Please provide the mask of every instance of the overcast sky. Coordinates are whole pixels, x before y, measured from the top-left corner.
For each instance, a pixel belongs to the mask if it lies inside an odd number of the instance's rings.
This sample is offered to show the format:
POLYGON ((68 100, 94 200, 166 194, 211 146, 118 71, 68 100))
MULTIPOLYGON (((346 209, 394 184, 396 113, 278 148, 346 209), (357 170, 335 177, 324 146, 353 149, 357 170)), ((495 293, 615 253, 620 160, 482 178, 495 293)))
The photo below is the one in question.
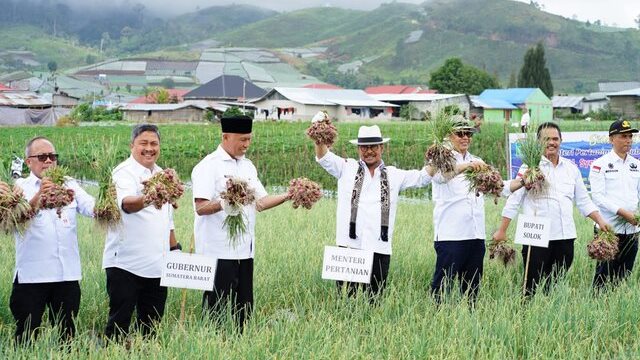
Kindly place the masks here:
MULTIPOLYGON (((149 9, 165 13, 177 14, 194 11, 198 5, 202 8, 215 5, 226 5, 234 3, 251 4, 280 11, 289 11, 312 6, 337 6, 358 9, 372 9, 387 1, 379 0, 335 0, 331 1, 325 0, 182 0, 178 1, 172 0, 113 0, 109 3, 120 3, 127 2, 131 4, 142 3, 149 9)), ((575 15, 579 20, 584 21, 588 20, 592 22, 599 19, 609 25, 616 24, 622 27, 635 27, 634 19, 640 14, 640 0, 536 0, 543 5, 545 11, 571 18, 575 15)), ((71 3, 88 5, 92 3, 103 4, 103 0, 66 0, 71 3)), ((406 0, 402 2, 421 3, 425 0, 406 0)), ((515 0, 528 3, 530 0, 515 0)))

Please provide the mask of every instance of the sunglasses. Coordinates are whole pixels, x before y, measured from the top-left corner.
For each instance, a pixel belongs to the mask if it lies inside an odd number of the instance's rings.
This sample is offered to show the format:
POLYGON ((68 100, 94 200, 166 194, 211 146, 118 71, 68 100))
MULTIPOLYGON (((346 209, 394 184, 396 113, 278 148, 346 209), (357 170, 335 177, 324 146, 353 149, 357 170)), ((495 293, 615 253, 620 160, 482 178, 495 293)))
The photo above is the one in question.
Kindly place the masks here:
POLYGON ((37 158, 40 162, 44 162, 48 159, 50 159, 53 163, 53 161, 57 161, 58 157, 58 154, 54 153, 50 153, 46 154, 41 154, 37 155, 29 156, 29 158, 37 158))
POLYGON ((457 131, 459 132, 454 132, 454 133, 456 136, 461 138, 466 136, 466 137, 470 138, 474 135, 473 134, 472 132, 461 131, 457 131))

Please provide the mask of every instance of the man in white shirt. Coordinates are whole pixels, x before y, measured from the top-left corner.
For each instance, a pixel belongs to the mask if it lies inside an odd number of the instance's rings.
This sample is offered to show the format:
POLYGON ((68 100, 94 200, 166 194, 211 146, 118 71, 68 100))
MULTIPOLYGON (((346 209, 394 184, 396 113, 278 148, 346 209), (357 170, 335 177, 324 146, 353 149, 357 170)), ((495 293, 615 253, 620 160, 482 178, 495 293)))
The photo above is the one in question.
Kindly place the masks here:
MULTIPOLYGON (((448 291, 454 279, 458 279, 462 293, 467 295, 473 304, 477 296, 483 271, 483 262, 485 251, 485 226, 484 195, 476 196, 475 192, 470 191, 469 183, 461 173, 469 168, 479 169, 486 164, 479 158, 468 152, 475 130, 474 125, 461 118, 456 122, 453 133, 449 137, 456 160, 456 176, 450 179, 445 178, 440 172, 433 177, 432 189, 434 234, 434 246, 437 256, 435 269, 431 286, 431 291, 437 302, 441 301, 442 293, 448 291)), ((522 187, 519 181, 503 181, 504 189, 501 195, 505 196, 522 187)))
POLYGON ((638 229, 635 214, 638 210, 638 202, 640 198, 640 161, 629 154, 633 141, 633 134, 638 133, 638 129, 632 128, 630 122, 620 120, 612 123, 609 130, 609 140, 612 145, 612 150, 607 154, 593 161, 590 168, 589 179, 591 187, 592 199, 606 221, 614 226, 614 229, 619 240, 619 254, 614 260, 597 263, 593 285, 597 289, 601 289, 607 283, 615 284, 629 275, 632 271, 638 249, 638 229))
MULTIPOLYGON (((526 267, 527 255, 530 248, 531 252, 525 287, 525 295, 530 296, 535 293, 537 285, 546 279, 545 292, 549 290, 551 284, 556 282, 559 276, 566 272, 570 267, 573 261, 574 251, 574 242, 577 236, 573 215, 573 206, 574 202, 582 215, 590 218, 602 228, 609 229, 610 227, 602 217, 589 197, 580 172, 576 165, 570 160, 560 156, 561 131, 558 125, 551 122, 540 124, 537 130, 537 137, 545 144, 544 155, 539 165, 550 187, 544 195, 534 198, 528 195, 525 189, 521 189, 513 193, 509 198, 502 212, 502 220, 499 228, 492 237, 497 240, 506 239, 506 232, 511 221, 518 214, 518 210, 522 208, 524 214, 550 218, 550 239, 548 248, 528 246, 523 246, 522 255, 526 267)), ((518 178, 521 179, 527 168, 525 164, 518 170, 518 178)))
POLYGON ((171 204, 165 204, 158 211, 142 194, 143 187, 142 182, 148 179, 154 174, 163 170, 155 164, 160 154, 160 134, 156 125, 140 124, 133 128, 130 146, 131 156, 112 171, 112 178, 116 188, 117 200, 121 215, 121 223, 108 229, 103 258, 103 267, 106 272, 107 282, 106 286, 109 297, 109 312, 105 335, 110 338, 122 336, 128 333, 133 311, 137 309, 136 327, 141 328, 143 334, 149 334, 155 322, 159 322, 163 315, 168 289, 159 285, 162 272, 163 255, 168 251, 181 249, 175 238, 173 222, 173 210, 171 204))
POLYGON ((526 106, 524 106, 522 110, 522 116, 520 121, 520 125, 522 133, 526 133, 528 129, 528 127, 530 120, 530 115, 528 110, 526 106))
MULTIPOLYGON (((357 146, 359 160, 343 158, 331 152, 325 144, 315 144, 316 162, 338 180, 338 190, 336 220, 336 237, 338 246, 374 251, 372 272, 369 284, 347 283, 349 296, 355 295, 359 286, 366 289, 371 300, 383 292, 389 271, 392 242, 399 192, 410 187, 424 187, 430 183, 431 177, 425 167, 421 170, 402 170, 392 166, 386 166, 382 159, 384 145, 391 139, 382 137, 380 129, 377 125, 359 127, 358 138, 350 141, 357 146)), ((342 288, 343 282, 338 281, 338 288, 342 288)))
POLYGON ((221 118, 222 141, 215 151, 209 154, 195 166, 192 172, 193 192, 195 216, 194 228, 197 253, 207 255, 217 259, 214 287, 211 291, 205 291, 203 297, 203 308, 215 316, 220 316, 226 308, 228 301, 233 301, 234 314, 241 331, 253 307, 253 277, 255 244, 256 240, 255 231, 256 213, 280 205, 288 199, 286 194, 268 195, 258 176, 255 166, 245 155, 252 141, 252 118, 245 116, 235 116, 221 118), (226 181, 231 177, 238 177, 246 180, 255 193, 255 203, 244 207, 246 231, 235 246, 231 244, 223 224, 226 217, 233 210, 220 199, 220 193, 226 190, 226 181))
POLYGON ((81 268, 77 236, 76 217, 78 213, 88 217, 93 217, 94 198, 89 195, 72 179, 67 179, 64 186, 74 190, 74 200, 63 208, 59 217, 55 209, 39 209, 39 201, 42 194, 47 192, 54 184, 48 179, 42 177, 44 170, 57 165, 58 156, 52 143, 44 137, 37 137, 30 140, 26 147, 26 163, 30 170, 28 178, 16 180, 16 185, 21 189, 31 205, 37 212, 24 233, 15 233, 16 263, 13 279, 13 287, 10 300, 10 308, 17 325, 15 336, 17 342, 27 342, 32 332, 37 332, 46 306, 49 310, 49 318, 52 324, 59 324, 62 336, 68 339, 75 334, 74 319, 79 309, 81 293, 79 283, 81 276, 81 268))

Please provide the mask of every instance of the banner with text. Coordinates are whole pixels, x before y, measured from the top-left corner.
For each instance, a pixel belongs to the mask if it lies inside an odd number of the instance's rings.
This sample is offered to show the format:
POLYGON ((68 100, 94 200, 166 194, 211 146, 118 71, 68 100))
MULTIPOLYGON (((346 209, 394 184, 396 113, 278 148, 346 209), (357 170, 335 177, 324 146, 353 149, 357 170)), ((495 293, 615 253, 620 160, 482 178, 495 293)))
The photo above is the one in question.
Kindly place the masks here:
MULTIPOLYGON (((560 155, 573 161, 578 167, 581 172, 588 189, 590 188, 588 181, 589 170, 591 164, 594 160, 611 151, 612 147, 609 141, 608 131, 600 131, 598 132, 572 132, 562 133, 562 142, 560 151, 560 155)), ((509 162, 510 168, 509 175, 511 179, 515 178, 522 162, 518 154, 518 139, 522 138, 526 135, 519 132, 515 134, 509 134, 509 141, 507 153, 509 157, 509 162)), ((634 141, 630 154, 636 158, 640 157, 640 134, 634 134, 634 141)))
POLYGON ((373 262, 373 252, 364 250, 344 248, 332 246, 325 246, 322 276, 323 279, 363 283, 370 283, 370 279, 373 262))
POLYGON ((211 291, 213 288, 217 260, 211 257, 198 254, 191 254, 174 251, 166 254, 164 257, 163 269, 160 286, 182 288, 211 291))

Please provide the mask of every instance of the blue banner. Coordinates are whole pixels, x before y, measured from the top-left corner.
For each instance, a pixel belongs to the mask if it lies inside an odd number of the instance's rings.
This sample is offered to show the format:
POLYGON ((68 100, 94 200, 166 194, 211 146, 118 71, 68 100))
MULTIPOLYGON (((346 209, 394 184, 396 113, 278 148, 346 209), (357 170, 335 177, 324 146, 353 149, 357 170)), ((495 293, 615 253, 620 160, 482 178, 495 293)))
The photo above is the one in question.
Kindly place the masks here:
MULTIPOLYGON (((578 167, 581 172, 587 188, 589 188, 588 177, 591 163, 595 160, 611 151, 612 146, 609 140, 608 132, 602 131, 600 132, 572 132, 562 133, 562 139, 560 155, 574 162, 578 167)), ((511 179, 515 178, 518 170, 523 163, 517 154, 518 139, 525 137, 525 134, 509 134, 509 142, 508 146, 509 164, 510 169, 509 174, 511 179)), ((640 134, 634 134, 634 142, 630 154, 637 158, 640 156, 640 134)))

